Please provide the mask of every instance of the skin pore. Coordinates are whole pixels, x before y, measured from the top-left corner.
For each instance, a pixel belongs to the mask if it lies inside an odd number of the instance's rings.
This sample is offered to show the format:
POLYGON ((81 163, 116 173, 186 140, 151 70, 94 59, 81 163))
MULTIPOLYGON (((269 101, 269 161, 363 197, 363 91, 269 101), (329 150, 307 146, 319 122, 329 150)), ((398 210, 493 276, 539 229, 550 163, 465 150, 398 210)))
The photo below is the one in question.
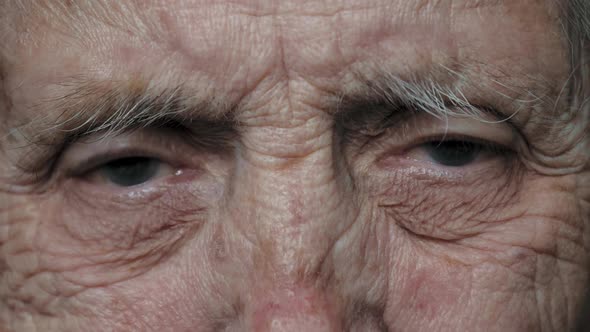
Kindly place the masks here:
POLYGON ((270 1, 153 0, 120 2, 104 1, 4 1, 1 7, 0 179, 0 331, 564 331, 573 329, 586 289, 590 259, 590 194, 588 109, 574 105, 567 84, 572 71, 557 6, 547 1, 400 0, 270 1))

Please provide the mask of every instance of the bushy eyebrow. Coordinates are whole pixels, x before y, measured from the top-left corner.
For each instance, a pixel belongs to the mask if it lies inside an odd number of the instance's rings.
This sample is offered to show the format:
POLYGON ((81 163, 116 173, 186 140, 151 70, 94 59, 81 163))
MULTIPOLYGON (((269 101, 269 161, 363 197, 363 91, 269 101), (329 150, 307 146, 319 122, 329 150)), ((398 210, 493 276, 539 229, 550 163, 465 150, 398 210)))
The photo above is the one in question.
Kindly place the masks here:
MULTIPOLYGON (((62 93, 49 99, 41 100, 29 107, 23 107, 10 115, 21 117, 27 114, 34 117, 19 126, 13 126, 0 135, 0 147, 8 146, 14 158, 12 163, 21 173, 43 177, 48 172, 63 150, 71 143, 84 139, 101 139, 107 136, 147 127, 151 129, 162 127, 181 131, 182 136, 199 146, 218 151, 229 148, 235 142, 241 130, 242 114, 249 111, 247 101, 228 102, 220 91, 218 96, 200 97, 196 87, 181 84, 156 90, 157 82, 126 81, 113 81, 103 82, 90 79, 74 79, 67 83, 60 83, 62 93), (12 143, 5 145, 7 136, 12 143)), ((494 93, 495 86, 483 86, 466 93, 462 87, 471 83, 459 72, 443 67, 444 74, 425 74, 402 77, 378 67, 376 73, 356 72, 352 89, 346 88, 326 92, 327 96, 320 110, 332 114, 337 134, 343 134, 345 138, 351 138, 375 123, 379 124, 391 117, 406 111, 427 113, 440 118, 451 116, 467 116, 479 119, 490 119, 490 113, 499 121, 505 121, 522 109, 546 110, 554 103, 555 95, 538 95, 531 92, 545 90, 538 88, 539 83, 513 84, 499 78, 498 83, 518 96, 518 99, 494 93), (487 101, 505 99, 510 108, 491 103, 485 104, 478 102, 479 97, 475 91, 486 94, 487 101)))
MULTIPOLYGON (((367 112, 367 106, 379 106, 371 108, 375 112, 384 111, 389 115, 391 110, 399 110, 426 113, 439 119, 445 119, 449 117, 466 117, 485 122, 499 122, 510 121, 523 110, 532 112, 545 111, 555 104, 561 86, 561 82, 548 82, 531 77, 514 80, 508 75, 486 73, 475 76, 487 78, 475 83, 468 73, 469 69, 452 69, 444 65, 438 65, 427 73, 417 74, 402 77, 383 70, 378 70, 370 78, 361 72, 355 73, 360 84, 358 90, 343 94, 338 105, 337 115, 340 119, 351 120, 354 128, 356 119, 366 118, 367 112)), ((382 115, 368 115, 379 122, 382 115)))
POLYGON ((144 128, 160 128, 181 131, 188 142, 199 148, 216 149, 226 149, 235 137, 236 133, 229 106, 213 99, 204 99, 185 94, 183 85, 157 91, 144 88, 134 82, 100 82, 88 80, 67 83, 67 93, 37 102, 18 114, 32 113, 33 118, 16 127, 8 128, 8 132, 0 134, 0 146, 11 150, 16 157, 12 163, 24 173, 39 172, 43 165, 53 162, 55 157, 68 145, 83 139, 99 140, 122 133, 144 128))
POLYGON ((157 91, 148 89, 133 81, 127 82, 99 82, 87 80, 68 83, 66 88, 68 92, 50 99, 42 101, 32 107, 30 112, 41 115, 24 125, 22 129, 27 132, 34 132, 31 142, 49 143, 56 140, 55 136, 68 140, 74 140, 81 137, 99 133, 104 136, 114 135, 129 130, 143 127, 170 126, 177 124, 189 124, 197 122, 218 122, 226 125, 231 122, 231 106, 222 103, 214 99, 199 98, 186 92, 182 85, 167 88, 157 91))
MULTIPOLYGON (((40 145, 55 145, 97 133, 107 136, 142 127, 175 126, 193 126, 201 123, 225 128, 232 127, 239 129, 240 115, 247 106, 225 102, 222 97, 205 99, 197 97, 195 93, 182 84, 161 90, 145 89, 146 84, 133 81, 121 82, 98 82, 90 80, 78 80, 61 85, 67 92, 54 98, 40 102, 28 113, 40 115, 20 128, 29 138, 29 142, 40 145)), ((444 83, 449 80, 429 76, 405 78, 380 70, 377 75, 367 76, 362 73, 356 73, 355 88, 349 91, 334 91, 330 103, 326 105, 325 111, 348 121, 366 121, 367 117, 355 116, 361 113, 379 112, 382 108, 388 112, 402 109, 428 113, 439 118, 451 116, 467 116, 481 119, 492 110, 497 109, 496 115, 499 121, 508 119, 524 108, 536 108, 539 104, 548 102, 546 96, 539 96, 516 86, 509 87, 526 98, 510 100, 514 107, 508 111, 494 105, 473 104, 471 100, 479 98, 470 93, 469 99, 460 85, 444 83), (384 106, 380 108, 368 107, 376 105, 384 106)), ((459 73, 444 68, 447 76, 457 76, 449 81, 464 79, 459 73)), ((508 97, 498 95, 495 100, 508 97)), ((379 114, 364 114, 378 116, 379 114)))

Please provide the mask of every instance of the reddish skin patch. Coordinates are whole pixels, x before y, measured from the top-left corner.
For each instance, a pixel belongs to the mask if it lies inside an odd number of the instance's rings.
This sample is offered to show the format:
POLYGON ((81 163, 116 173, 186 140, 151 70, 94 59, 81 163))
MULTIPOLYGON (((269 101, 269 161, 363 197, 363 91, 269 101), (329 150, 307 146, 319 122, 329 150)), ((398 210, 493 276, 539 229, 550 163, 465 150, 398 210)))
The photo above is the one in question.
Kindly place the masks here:
POLYGON ((293 225, 296 226, 305 223, 305 219, 301 212, 303 208, 303 204, 301 198, 301 193, 299 189, 297 189, 296 188, 297 192, 294 199, 290 202, 289 207, 289 211, 293 217, 292 222, 293 225))
POLYGON ((415 271, 408 282, 404 296, 407 300, 406 305, 413 310, 420 312, 422 316, 428 320, 433 319, 439 315, 445 308, 452 307, 459 298, 460 288, 457 284, 458 280, 446 274, 442 274, 435 268, 422 268, 415 271))
POLYGON ((257 309, 254 309, 252 325, 254 331, 261 331, 274 330, 281 327, 299 326, 304 330, 307 328, 313 328, 328 331, 337 331, 341 327, 332 325, 335 321, 334 309, 322 292, 302 286, 292 286, 285 289, 280 292, 276 292, 265 297, 261 301, 257 303, 257 309))

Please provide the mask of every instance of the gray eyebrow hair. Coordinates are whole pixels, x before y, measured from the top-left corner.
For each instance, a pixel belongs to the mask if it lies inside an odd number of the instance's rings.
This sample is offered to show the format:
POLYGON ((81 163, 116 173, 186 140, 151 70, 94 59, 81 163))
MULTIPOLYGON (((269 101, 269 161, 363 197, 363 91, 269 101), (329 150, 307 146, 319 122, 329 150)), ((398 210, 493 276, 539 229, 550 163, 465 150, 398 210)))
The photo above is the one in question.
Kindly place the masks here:
POLYGON ((215 99, 202 99, 184 94, 182 86, 155 91, 140 87, 136 82, 95 82, 83 80, 68 83, 69 92, 59 96, 41 101, 31 106, 29 110, 38 116, 18 126, 9 128, 7 134, 0 136, 0 148, 4 147, 12 151, 14 167, 24 174, 33 175, 37 178, 44 178, 50 171, 60 154, 67 145, 80 141, 99 141, 122 133, 145 128, 175 129, 190 144, 197 148, 209 150, 226 151, 231 145, 237 133, 230 106, 215 99))
POLYGON ((456 69, 441 64, 427 74, 402 77, 386 71, 378 70, 375 77, 370 78, 360 72, 355 73, 362 86, 359 92, 341 96, 342 101, 338 107, 345 111, 336 113, 347 113, 347 109, 365 105, 375 104, 388 106, 392 108, 400 107, 409 110, 427 113, 439 119, 446 119, 450 117, 466 117, 485 122, 502 122, 509 121, 524 109, 534 111, 544 109, 549 105, 554 105, 557 94, 561 87, 533 77, 527 77, 524 82, 516 83, 505 80, 511 76, 504 74, 498 75, 486 74, 489 78, 489 82, 478 82, 477 88, 473 89, 474 83, 463 71, 469 72, 467 68, 456 69), (466 86, 472 86, 467 97, 466 86), (534 92, 532 86, 537 88, 534 92), (493 115, 492 119, 487 115, 493 115))
MULTIPOLYGON (((243 111, 241 105, 233 105, 223 102, 223 98, 199 99, 186 91, 182 84, 158 92, 139 87, 138 82, 110 82, 103 84, 89 80, 80 80, 62 84, 69 92, 55 98, 43 101, 33 107, 40 116, 18 129, 24 132, 34 132, 29 141, 38 144, 54 144, 64 139, 71 140, 98 133, 103 137, 113 136, 130 129, 159 126, 191 125, 202 122, 222 124, 222 126, 239 128, 239 113, 243 111), (46 112, 49 106, 55 112, 46 112)), ((537 95, 525 89, 495 80, 496 84, 522 97, 517 99, 512 98, 500 92, 498 87, 485 87, 488 92, 492 91, 497 94, 497 100, 504 99, 514 105, 514 110, 508 114, 493 110, 500 107, 474 105, 466 96, 460 86, 445 83, 433 76, 403 78, 379 69, 377 77, 369 78, 361 73, 355 73, 359 88, 352 92, 333 92, 333 101, 325 107, 331 108, 331 112, 340 115, 353 112, 366 106, 377 104, 382 105, 391 110, 401 108, 424 112, 441 119, 451 116, 458 117, 469 117, 483 121, 486 114, 495 113, 497 121, 507 121, 523 109, 534 109, 547 102, 549 93, 542 95, 537 95)), ((441 65, 438 72, 459 81, 467 81, 463 74, 441 65)))
POLYGON ((404 80, 398 76, 385 73, 373 80, 365 80, 362 94, 343 97, 343 105, 349 103, 353 105, 358 104, 382 104, 394 107, 404 107, 429 114, 439 119, 451 116, 466 116, 484 121, 482 117, 482 113, 480 108, 472 104, 461 89, 453 86, 442 84, 432 79, 421 79, 413 78, 409 80, 404 80))
POLYGON ((131 129, 160 126, 173 126, 197 122, 218 123, 227 127, 233 120, 229 117, 231 113, 229 106, 212 99, 201 99, 185 94, 181 85, 159 91, 151 91, 146 88, 139 88, 137 84, 126 82, 108 82, 107 87, 99 82, 84 81, 64 83, 65 88, 70 88, 68 93, 36 104, 32 108, 39 111, 33 113, 42 114, 19 129, 24 132, 34 132, 29 141, 36 144, 53 144, 62 140, 75 140, 81 137, 100 133, 101 138, 116 135, 131 129), (48 106, 56 111, 47 113, 48 106))

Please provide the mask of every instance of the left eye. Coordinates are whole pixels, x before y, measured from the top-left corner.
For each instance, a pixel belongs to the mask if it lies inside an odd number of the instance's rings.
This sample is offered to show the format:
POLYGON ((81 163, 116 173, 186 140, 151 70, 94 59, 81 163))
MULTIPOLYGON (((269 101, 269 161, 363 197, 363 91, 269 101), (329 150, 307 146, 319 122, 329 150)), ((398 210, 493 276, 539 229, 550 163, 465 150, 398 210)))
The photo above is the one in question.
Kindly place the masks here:
POLYGON ((460 167, 469 165, 478 159, 483 153, 487 152, 488 147, 481 143, 463 140, 447 140, 443 141, 434 141, 426 143, 422 146, 429 158, 434 162, 447 167, 460 167))
POLYGON ((160 172, 164 166, 162 162, 154 158, 144 157, 131 157, 127 158, 123 158, 111 161, 97 168, 96 171, 100 174, 102 178, 115 185, 122 187, 129 187, 139 185, 147 182, 155 178, 160 172))

